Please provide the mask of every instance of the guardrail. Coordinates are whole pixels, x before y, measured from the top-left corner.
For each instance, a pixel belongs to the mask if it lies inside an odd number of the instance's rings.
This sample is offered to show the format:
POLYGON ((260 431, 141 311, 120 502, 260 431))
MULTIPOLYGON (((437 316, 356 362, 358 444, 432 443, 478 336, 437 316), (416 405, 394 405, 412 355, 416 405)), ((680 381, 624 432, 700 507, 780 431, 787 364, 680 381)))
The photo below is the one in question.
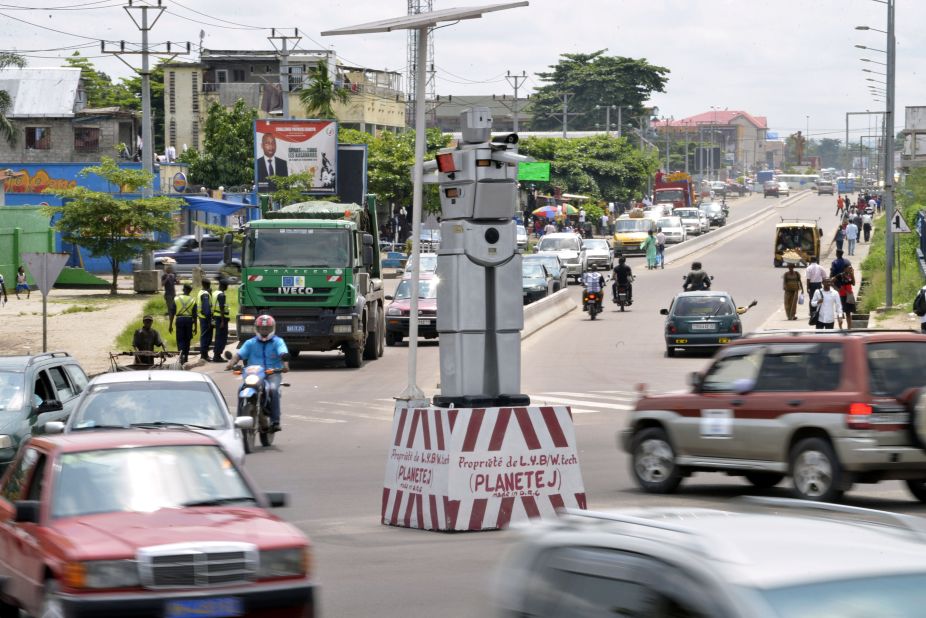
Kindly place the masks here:
POLYGON ((578 307, 577 303, 571 296, 568 288, 563 288, 557 292, 525 306, 524 311, 524 326, 521 332, 522 340, 557 320, 578 307))

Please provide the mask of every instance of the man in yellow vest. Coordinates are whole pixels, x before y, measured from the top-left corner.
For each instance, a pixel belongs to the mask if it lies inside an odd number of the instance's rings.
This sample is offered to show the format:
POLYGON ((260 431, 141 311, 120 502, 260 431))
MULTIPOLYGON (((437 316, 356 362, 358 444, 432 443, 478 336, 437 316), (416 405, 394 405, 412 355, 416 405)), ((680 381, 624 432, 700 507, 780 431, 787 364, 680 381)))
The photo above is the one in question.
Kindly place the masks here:
POLYGON ((215 334, 212 361, 217 363, 220 362, 225 362, 222 356, 227 342, 230 311, 227 302, 226 292, 228 287, 228 282, 224 278, 218 277, 218 289, 212 295, 212 311, 215 334))
POLYGON ((185 364, 188 360, 190 345, 193 337, 196 333, 196 324, 195 319, 197 308, 195 299, 191 295, 193 286, 188 283, 183 283, 183 293, 175 298, 176 316, 170 316, 168 332, 173 333, 174 323, 176 321, 176 341, 180 356, 180 364, 185 364))
POLYGON ((199 311, 198 313, 200 332, 200 356, 203 361, 209 361, 209 351, 212 344, 213 334, 213 328, 212 321, 213 317, 212 306, 211 282, 207 279, 202 279, 202 288, 198 296, 199 311))

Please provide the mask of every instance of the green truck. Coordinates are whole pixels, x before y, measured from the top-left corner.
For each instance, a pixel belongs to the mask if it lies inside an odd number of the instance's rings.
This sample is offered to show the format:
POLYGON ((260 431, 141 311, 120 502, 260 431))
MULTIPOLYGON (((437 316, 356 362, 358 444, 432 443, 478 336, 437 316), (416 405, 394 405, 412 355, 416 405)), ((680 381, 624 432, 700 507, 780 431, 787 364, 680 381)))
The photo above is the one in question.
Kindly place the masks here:
MULTIPOLYGON (((295 204, 267 213, 266 218, 249 222, 240 230, 243 234, 237 327, 239 344, 254 335, 254 321, 260 314, 270 314, 276 321, 276 331, 286 342, 293 358, 303 351, 326 351, 338 349, 344 353, 347 367, 360 368, 365 360, 375 360, 383 355, 385 333, 383 284, 382 280, 375 204, 371 195, 367 207, 351 204, 316 201, 295 204)), ((233 236, 226 235, 226 257, 230 259, 233 236)))

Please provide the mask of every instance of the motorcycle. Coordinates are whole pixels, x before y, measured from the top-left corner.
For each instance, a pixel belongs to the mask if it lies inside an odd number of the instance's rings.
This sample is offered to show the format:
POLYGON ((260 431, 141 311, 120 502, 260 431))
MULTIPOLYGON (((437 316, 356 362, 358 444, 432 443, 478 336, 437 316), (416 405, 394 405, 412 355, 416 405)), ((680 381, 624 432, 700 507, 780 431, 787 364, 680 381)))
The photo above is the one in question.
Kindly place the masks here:
POLYGON ((583 310, 588 312, 591 320, 595 320, 598 313, 602 312, 602 292, 588 291, 586 288, 583 292, 583 310))
MULTIPOLYGON (((254 420, 250 428, 243 428, 243 444, 245 453, 249 454, 254 450, 255 434, 259 439, 261 445, 267 447, 272 445, 275 433, 271 428, 270 405, 268 390, 266 383, 269 376, 286 370, 267 369, 258 363, 242 367, 235 367, 234 374, 243 376, 243 380, 238 392, 238 416, 249 416, 254 420)), ((281 383, 280 387, 288 387, 289 383, 281 383)))
MULTIPOLYGON (((620 311, 625 311, 625 307, 632 305, 632 299, 630 296, 630 290, 628 285, 624 284, 616 284, 616 291, 613 301, 620 307, 620 311)), ((635 277, 632 277, 630 281, 632 283, 634 281, 635 277)))

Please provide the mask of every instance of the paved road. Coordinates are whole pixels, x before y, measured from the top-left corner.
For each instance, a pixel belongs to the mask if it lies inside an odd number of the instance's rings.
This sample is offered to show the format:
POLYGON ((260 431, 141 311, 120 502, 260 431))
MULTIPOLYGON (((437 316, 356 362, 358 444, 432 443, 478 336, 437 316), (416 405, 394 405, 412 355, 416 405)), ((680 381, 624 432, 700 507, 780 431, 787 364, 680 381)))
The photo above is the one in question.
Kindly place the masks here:
MULTIPOLYGON (((392 398, 405 388, 407 348, 403 346, 387 349, 384 358, 359 370, 345 370, 337 353, 313 355, 296 362, 284 403, 284 429, 273 447, 248 456, 247 468, 263 488, 291 491, 291 506, 278 513, 304 530, 314 541, 322 611, 327 616, 485 616, 489 607, 486 595, 493 565, 514 534, 510 532, 443 534, 388 528, 379 524, 382 483, 391 424, 392 398)), ((759 214, 762 222, 703 252, 658 271, 647 271, 639 259, 631 260, 637 273, 634 305, 622 315, 610 305, 595 323, 576 310, 523 342, 523 389, 537 403, 570 404, 573 408, 581 462, 590 508, 686 504, 725 506, 730 498, 755 491, 738 479, 715 474, 694 476, 673 497, 640 494, 628 474, 628 456, 616 448, 615 435, 625 425, 637 382, 644 382, 654 391, 684 388, 686 374, 707 364, 707 357, 665 358, 659 311, 678 290, 691 260, 697 257, 715 277, 714 288, 730 291, 739 305, 757 299, 760 303, 743 318, 747 331, 759 328, 781 305, 781 270, 772 268, 773 228, 779 217, 759 214)), ((853 504, 908 511, 922 510, 896 482, 856 489, 847 500, 853 504)), ((836 222, 831 198, 808 194, 774 210, 779 216, 818 218, 828 239, 836 222)), ((419 386, 430 395, 438 390, 438 343, 424 341, 419 348, 419 386)), ((732 220, 759 212, 772 202, 759 196, 732 201, 732 220)), ((233 399, 234 381, 210 367, 225 394, 233 399)), ((786 496, 785 487, 767 493, 786 496)))

